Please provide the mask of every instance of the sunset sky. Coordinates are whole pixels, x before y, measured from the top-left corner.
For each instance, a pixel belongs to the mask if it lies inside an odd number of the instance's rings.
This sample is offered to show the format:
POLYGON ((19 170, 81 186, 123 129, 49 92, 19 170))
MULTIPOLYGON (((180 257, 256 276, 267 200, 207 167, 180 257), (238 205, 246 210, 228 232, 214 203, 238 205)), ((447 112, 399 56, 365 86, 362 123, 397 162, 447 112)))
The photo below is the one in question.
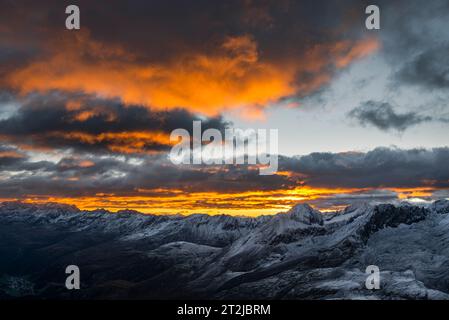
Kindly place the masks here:
POLYGON ((105 208, 110 210, 133 209, 148 213, 194 213, 256 215, 284 211, 296 203, 305 202, 325 211, 362 201, 392 201, 406 199, 425 201, 449 197, 449 2, 445 0, 425 1, 414 0, 374 1, 381 9, 381 30, 365 29, 365 7, 373 1, 350 0, 302 1, 285 0, 267 1, 24 1, 0 0, 0 201, 57 202, 73 204, 83 209, 105 208), (256 165, 176 165, 168 160, 171 132, 179 127, 191 131, 193 120, 201 120, 203 128, 262 128, 279 130, 279 171, 275 175, 261 176, 256 165), (66 30, 65 6, 76 3, 81 9, 81 30, 66 30))

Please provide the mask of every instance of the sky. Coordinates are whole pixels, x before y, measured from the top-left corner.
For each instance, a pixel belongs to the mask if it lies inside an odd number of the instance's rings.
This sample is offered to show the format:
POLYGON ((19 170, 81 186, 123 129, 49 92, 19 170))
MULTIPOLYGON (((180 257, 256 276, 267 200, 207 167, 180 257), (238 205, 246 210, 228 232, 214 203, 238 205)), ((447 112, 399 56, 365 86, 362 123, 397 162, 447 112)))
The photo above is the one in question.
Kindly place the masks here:
POLYGON ((65 25, 67 1, 16 1, 0 0, 0 201, 53 202, 72 204, 84 209, 105 208, 114 211, 129 209, 158 214, 195 213, 249 215, 270 214, 285 210, 297 203, 306 202, 321 210, 335 210, 357 202, 430 201, 449 197, 449 4, 446 0, 349 1, 250 1, 76 1, 81 13, 81 30, 66 30, 65 25), (217 129, 223 132, 228 128, 278 129, 279 170, 275 175, 262 176, 255 165, 177 165, 168 160, 171 148, 170 133, 176 129, 184 129, 191 133, 193 121, 202 121, 202 130, 217 129), (380 7, 380 30, 367 30, 365 9, 370 3, 380 7))

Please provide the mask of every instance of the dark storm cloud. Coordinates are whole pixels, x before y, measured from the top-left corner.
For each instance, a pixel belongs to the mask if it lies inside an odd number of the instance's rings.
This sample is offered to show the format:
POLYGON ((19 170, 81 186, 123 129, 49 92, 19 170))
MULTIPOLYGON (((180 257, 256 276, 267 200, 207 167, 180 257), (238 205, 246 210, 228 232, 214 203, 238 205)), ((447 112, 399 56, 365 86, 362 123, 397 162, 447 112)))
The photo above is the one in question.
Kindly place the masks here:
POLYGON ((382 25, 379 33, 382 39, 383 54, 394 70, 392 78, 393 86, 412 85, 425 89, 448 89, 448 49, 449 30, 446 25, 449 18, 449 3, 444 0, 426 1, 412 0, 410 1, 384 1, 380 3, 382 14, 382 25))
POLYGON ((429 116, 421 116, 414 112, 400 113, 396 113, 391 105, 386 102, 370 101, 366 101, 356 108, 349 112, 349 116, 357 120, 363 125, 371 125, 376 127, 381 130, 396 130, 401 132, 412 126, 413 126, 434 120, 429 116))
POLYGON ((397 79, 403 83, 420 86, 429 89, 449 89, 449 46, 442 47, 431 49, 420 54, 417 57, 403 65, 396 75, 397 79))
POLYGON ((377 148, 369 152, 365 153, 350 152, 344 153, 313 153, 309 155, 295 158, 283 158, 280 162, 281 170, 292 171, 303 175, 305 184, 318 187, 368 188, 411 188, 425 186, 440 188, 449 188, 449 148, 421 149, 406 150, 386 148, 377 148))
MULTIPOLYGON (((109 43, 125 43, 133 52, 146 54, 140 58, 151 59, 167 59, 178 50, 197 50, 202 47, 214 51, 213 40, 226 35, 252 33, 260 40, 263 51, 269 51, 269 55, 277 56, 287 54, 284 50, 279 50, 278 44, 288 50, 302 50, 310 40, 322 41, 339 35, 332 32, 333 28, 342 27, 347 34, 360 32, 363 25, 363 13, 368 1, 350 0, 343 2, 336 0, 295 1, 283 0, 265 0, 261 1, 245 0, 218 1, 200 0, 187 2, 182 0, 162 1, 98 1, 80 0, 75 3, 81 8, 82 26, 89 29, 94 38, 109 43), (357 30, 350 30, 351 25, 357 30)), ((15 43, 22 44, 24 38, 29 45, 35 42, 28 42, 37 36, 45 37, 65 27, 65 7, 73 2, 67 1, 43 0, 38 3, 34 1, 9 1, 3 4, 0 14, 1 20, 8 22, 3 31, 4 37, 16 34, 15 43)))
MULTIPOLYGON (((167 111, 152 111, 146 107, 131 105, 126 106, 115 100, 100 99, 80 94, 68 96, 55 92, 49 95, 33 95, 26 98, 22 106, 6 119, 0 120, 0 139, 19 144, 25 144, 36 147, 41 147, 65 149, 72 148, 79 151, 102 152, 113 152, 121 153, 120 150, 110 150, 111 144, 118 143, 124 148, 135 140, 139 140, 139 133, 150 133, 149 141, 144 141, 140 151, 159 151, 168 150, 170 146, 169 141, 151 140, 151 133, 160 133, 168 137, 173 130, 181 128, 192 131, 193 121, 202 120, 202 129, 214 128, 222 131, 230 124, 223 121, 221 117, 210 118, 206 119, 198 117, 183 109, 178 109, 167 111), (136 138, 133 133, 137 134, 136 138)), ((137 147, 136 153, 140 152, 137 147)))

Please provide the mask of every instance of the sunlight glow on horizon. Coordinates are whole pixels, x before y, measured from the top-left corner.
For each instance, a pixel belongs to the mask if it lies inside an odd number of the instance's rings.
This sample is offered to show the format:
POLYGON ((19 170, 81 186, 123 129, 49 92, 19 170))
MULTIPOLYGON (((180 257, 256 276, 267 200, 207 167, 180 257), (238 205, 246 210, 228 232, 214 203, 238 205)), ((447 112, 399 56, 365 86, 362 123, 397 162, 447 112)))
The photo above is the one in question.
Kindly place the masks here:
MULTIPOLYGON (((320 201, 336 199, 339 194, 354 198, 362 192, 376 191, 380 189, 338 189, 299 187, 291 190, 251 191, 239 193, 197 192, 190 193, 180 190, 159 189, 151 190, 141 190, 144 194, 151 191, 154 195, 147 195, 137 196, 133 195, 123 196, 118 196, 111 194, 99 194, 95 196, 81 197, 72 197, 32 196, 22 199, 0 199, 0 201, 19 201, 40 204, 50 202, 77 206, 81 210, 90 210, 105 209, 114 213, 123 210, 134 210, 146 214, 162 215, 167 214, 178 214, 187 215, 196 214, 246 216, 252 217, 264 215, 270 215, 287 211, 296 204, 307 203, 323 212, 340 210, 350 205, 349 200, 347 205, 329 205, 325 206, 319 205, 320 201)), ((405 188, 387 188, 381 190, 396 192, 398 200, 405 200, 431 196, 434 189, 428 188, 417 188, 413 189, 405 188)))

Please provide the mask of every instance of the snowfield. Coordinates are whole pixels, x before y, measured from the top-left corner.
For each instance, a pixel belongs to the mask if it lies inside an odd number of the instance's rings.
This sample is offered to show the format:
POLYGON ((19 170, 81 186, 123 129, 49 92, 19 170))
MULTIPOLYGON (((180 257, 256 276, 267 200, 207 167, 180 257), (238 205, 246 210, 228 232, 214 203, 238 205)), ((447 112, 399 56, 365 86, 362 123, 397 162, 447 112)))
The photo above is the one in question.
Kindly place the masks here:
POLYGON ((430 205, 420 206, 403 203, 395 206, 390 204, 351 206, 340 212, 322 213, 305 204, 296 205, 290 211, 272 216, 248 218, 219 215, 163 216, 145 215, 132 211, 113 213, 104 210, 82 211, 74 207, 55 204, 36 205, 13 202, 0 204, 0 298, 4 298, 117 299, 384 299, 449 299, 449 201, 441 200, 430 205), (81 290, 68 291, 65 287, 65 266, 76 264, 81 269, 81 290), (380 290, 367 290, 365 268, 374 264, 380 268, 380 290))

